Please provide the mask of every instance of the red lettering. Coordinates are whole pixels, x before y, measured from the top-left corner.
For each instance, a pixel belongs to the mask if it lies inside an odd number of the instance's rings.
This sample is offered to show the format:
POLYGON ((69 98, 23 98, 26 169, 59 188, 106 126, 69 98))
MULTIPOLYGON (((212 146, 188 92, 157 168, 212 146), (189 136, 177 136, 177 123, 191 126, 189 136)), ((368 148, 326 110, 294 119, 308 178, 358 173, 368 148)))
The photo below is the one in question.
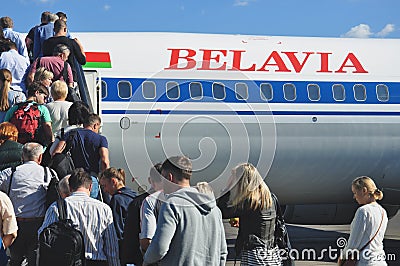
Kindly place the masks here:
POLYGON ((268 66, 277 66, 278 68, 279 69, 275 71, 278 72, 291 72, 286 66, 284 62, 280 56, 277 51, 273 51, 267 59, 261 68, 257 69, 257 71, 268 71, 266 72, 270 71, 265 68, 268 66), (269 62, 272 58, 275 62, 276 63, 269 63, 269 62))
POLYGON ((234 53, 233 54, 232 68, 231 68, 227 70, 242 71, 255 71, 256 65, 257 64, 252 64, 251 67, 242 69, 241 66, 241 57, 243 52, 247 52, 243 50, 231 50, 229 51, 234 53))
POLYGON ((319 73, 332 73, 331 69, 330 71, 329 68, 329 55, 333 54, 331 53, 326 53, 318 52, 316 53, 321 55, 321 66, 320 70, 316 71, 319 73))
POLYGON ((169 48, 168 50, 172 51, 171 52, 171 56, 170 63, 169 67, 165 68, 167 70, 180 70, 191 69, 195 67, 196 66, 196 62, 192 57, 196 56, 196 51, 191 49, 177 49, 169 48), (187 65, 183 66, 179 66, 179 59, 185 60, 187 65), (188 55, 184 56, 180 55, 181 50, 182 51, 186 51, 188 55))
POLYGON ((355 73, 368 73, 362 66, 360 62, 353 53, 349 53, 341 66, 335 73, 346 73, 346 71, 342 70, 346 67, 352 67, 356 69, 352 72, 355 73), (349 62, 350 60, 351 64, 347 65, 348 60, 349 62))
POLYGON ((220 67, 212 68, 210 66, 211 61, 213 60, 218 63, 220 62, 220 54, 219 54, 212 56, 212 53, 215 52, 220 53, 224 56, 226 56, 227 52, 227 50, 212 50, 200 49, 200 51, 203 51, 203 57, 202 66, 197 70, 226 70, 226 62, 222 63, 222 64, 220 67))
POLYGON ((314 54, 314 52, 303 52, 303 54, 307 54, 306 55, 302 63, 300 63, 295 54, 298 52, 281 52, 283 53, 288 57, 293 66, 296 73, 299 73, 303 68, 308 59, 311 54, 314 54))

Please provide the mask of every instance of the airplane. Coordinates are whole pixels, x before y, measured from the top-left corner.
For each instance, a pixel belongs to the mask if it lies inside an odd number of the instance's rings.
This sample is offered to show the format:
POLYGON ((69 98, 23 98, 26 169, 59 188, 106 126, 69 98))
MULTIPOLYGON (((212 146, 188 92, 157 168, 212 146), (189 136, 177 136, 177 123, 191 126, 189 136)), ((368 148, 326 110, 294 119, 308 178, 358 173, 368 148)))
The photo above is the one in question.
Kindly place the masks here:
POLYGON ((102 133, 108 138, 111 166, 126 169, 128 185, 136 189, 146 189, 149 169, 155 162, 162 162, 169 156, 184 154, 193 160, 192 186, 201 181, 209 181, 217 197, 225 187, 233 167, 242 162, 250 162, 256 166, 271 190, 285 207, 286 222, 309 224, 341 224, 350 222, 357 207, 351 193, 351 181, 362 174, 372 177, 384 193, 383 204, 391 217, 399 210, 400 196, 400 56, 398 39, 361 39, 176 33, 117 32, 111 33, 73 33, 84 45, 88 62, 83 68, 85 86, 81 86, 80 93, 93 110, 101 115, 103 122, 102 133))

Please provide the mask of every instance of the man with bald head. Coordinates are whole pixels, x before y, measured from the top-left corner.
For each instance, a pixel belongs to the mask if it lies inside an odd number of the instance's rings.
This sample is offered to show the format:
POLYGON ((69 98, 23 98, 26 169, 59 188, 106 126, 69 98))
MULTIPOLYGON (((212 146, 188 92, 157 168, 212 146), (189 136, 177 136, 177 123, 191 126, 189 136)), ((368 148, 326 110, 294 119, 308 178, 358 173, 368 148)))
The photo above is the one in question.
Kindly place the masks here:
POLYGON ((15 241, 10 247, 10 266, 21 265, 26 258, 29 266, 36 265, 37 250, 38 242, 37 230, 41 226, 46 211, 45 207, 46 197, 46 192, 52 176, 49 169, 39 166, 42 160, 43 146, 37 143, 29 142, 23 146, 22 158, 24 163, 14 169, 8 168, 0 172, 0 189, 4 192, 8 194, 13 205, 18 225, 18 235, 15 241), (47 181, 45 177, 45 170, 47 173, 47 181))

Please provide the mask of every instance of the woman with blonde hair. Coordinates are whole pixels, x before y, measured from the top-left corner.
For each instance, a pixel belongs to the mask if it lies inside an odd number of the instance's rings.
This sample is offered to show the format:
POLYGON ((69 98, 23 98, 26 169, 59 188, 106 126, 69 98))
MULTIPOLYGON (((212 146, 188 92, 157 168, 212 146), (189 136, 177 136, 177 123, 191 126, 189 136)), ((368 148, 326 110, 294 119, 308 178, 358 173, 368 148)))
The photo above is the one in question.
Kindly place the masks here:
POLYGON ((339 264, 341 264, 343 259, 347 259, 356 256, 359 260, 356 266, 371 265, 375 266, 386 265, 385 254, 383 247, 383 242, 384 236, 387 226, 388 220, 386 211, 376 201, 383 199, 383 192, 377 188, 373 180, 370 177, 362 176, 355 179, 352 183, 351 190, 352 190, 354 199, 361 205, 356 212, 350 227, 350 236, 344 249, 339 264))
POLYGON ((22 149, 23 145, 17 142, 18 136, 18 131, 16 127, 12 123, 6 122, 0 123, 0 170, 3 170, 7 168, 20 165, 22 162, 22 149))
POLYGON ((7 69, 0 69, 0 122, 3 122, 6 113, 12 105, 16 104, 17 103, 23 102, 26 100, 26 96, 20 91, 15 90, 11 87, 12 79, 12 73, 7 69))
POLYGON ((52 72, 43 67, 39 67, 35 72, 33 82, 35 82, 35 81, 41 84, 46 87, 49 91, 49 95, 48 102, 51 102, 52 100, 52 96, 50 87, 52 83, 54 76, 52 72))
POLYGON ((230 195, 227 193, 221 198, 218 204, 222 212, 224 218, 228 218, 239 217, 239 231, 235 247, 237 257, 241 253, 241 265, 280 265, 282 263, 278 248, 275 244, 274 237, 275 222, 276 216, 275 205, 270 191, 256 168, 251 163, 244 163, 234 167, 227 188, 231 188, 230 195))

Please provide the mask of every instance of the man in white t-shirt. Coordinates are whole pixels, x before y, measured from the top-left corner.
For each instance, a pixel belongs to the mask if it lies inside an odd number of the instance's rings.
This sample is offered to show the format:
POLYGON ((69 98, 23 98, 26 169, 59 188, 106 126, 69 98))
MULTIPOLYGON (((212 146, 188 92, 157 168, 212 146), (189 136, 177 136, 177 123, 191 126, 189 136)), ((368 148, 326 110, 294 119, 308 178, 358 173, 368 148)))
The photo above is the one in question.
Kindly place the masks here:
POLYGON ((142 204, 140 214, 140 220, 141 228, 139 236, 141 249, 142 249, 143 253, 147 250, 155 233, 157 225, 158 212, 162 204, 165 200, 165 196, 163 191, 163 187, 162 176, 158 172, 155 174, 149 176, 148 180, 155 192, 146 197, 142 204))

